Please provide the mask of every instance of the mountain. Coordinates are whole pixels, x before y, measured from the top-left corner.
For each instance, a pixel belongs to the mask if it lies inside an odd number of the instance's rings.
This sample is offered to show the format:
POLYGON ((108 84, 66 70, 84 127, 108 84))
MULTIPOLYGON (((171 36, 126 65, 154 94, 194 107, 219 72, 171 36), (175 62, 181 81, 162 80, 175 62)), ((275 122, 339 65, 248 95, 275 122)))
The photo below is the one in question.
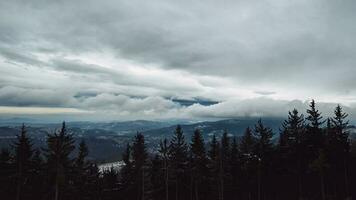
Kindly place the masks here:
MULTIPOLYGON (((150 151, 156 151, 158 147, 159 141, 165 138, 171 138, 176 128, 176 122, 162 122, 139 120, 138 121, 116 122, 98 123, 100 122, 71 122, 67 123, 68 131, 73 134, 77 143, 83 139, 85 140, 90 150, 89 157, 93 160, 108 162, 120 160, 121 154, 127 143, 132 142, 133 136, 138 131, 144 134, 146 142, 150 151)), ((247 127, 254 128, 254 125, 260 118, 237 118, 215 121, 206 121, 194 123, 184 121, 180 124, 184 132, 186 140, 189 142, 195 129, 200 129, 204 137, 206 142, 209 141, 210 137, 214 134, 219 137, 226 129, 230 136, 241 136, 247 127)), ((28 124, 26 129, 33 142, 35 147, 42 147, 46 145, 46 139, 47 135, 52 133, 60 128, 61 124, 28 124)), ((15 125, 4 125, 0 126, 0 148, 9 147, 16 138, 16 134, 20 133, 20 124, 15 125)), ((265 125, 272 128, 276 138, 278 137, 279 129, 283 120, 282 118, 270 118, 266 117, 261 120, 265 125)), ((356 127, 350 126, 349 130, 351 138, 356 139, 356 127)))
MULTIPOLYGON (((241 136, 244 132, 247 127, 253 128, 256 123, 260 118, 237 118, 235 119, 231 119, 215 121, 207 121, 190 124, 181 124, 182 129, 186 135, 190 139, 191 135, 193 134, 194 130, 199 129, 202 133, 204 137, 208 137, 214 134, 220 136, 225 130, 231 135, 237 136, 241 136)), ((144 131, 144 135, 153 136, 170 137, 174 131, 176 127, 176 125, 172 126, 162 128, 144 131)), ((280 126, 284 119, 280 118, 265 118, 261 120, 265 125, 271 127, 275 133, 278 133, 280 126)))

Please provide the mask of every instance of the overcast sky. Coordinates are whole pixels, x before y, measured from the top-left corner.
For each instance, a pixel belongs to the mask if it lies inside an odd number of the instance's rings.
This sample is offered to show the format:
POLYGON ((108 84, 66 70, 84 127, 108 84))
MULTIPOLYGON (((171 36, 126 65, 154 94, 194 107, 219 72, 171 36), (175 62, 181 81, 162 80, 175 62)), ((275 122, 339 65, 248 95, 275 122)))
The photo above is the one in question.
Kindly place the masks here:
POLYGON ((53 115, 86 120, 112 120, 194 118, 224 118, 242 116, 286 116, 288 110, 295 108, 303 110, 313 97, 319 104, 319 108, 326 114, 331 112, 336 103, 342 103, 351 116, 356 116, 356 1, 352 0, 230 0, 179 1, 159 0, 150 1, 138 0, 109 0, 101 1, 79 0, 74 1, 22 0, 0 0, 0 116, 53 115), (181 104, 179 100, 191 100, 192 104, 181 104), (212 103, 198 104, 202 101, 212 103))

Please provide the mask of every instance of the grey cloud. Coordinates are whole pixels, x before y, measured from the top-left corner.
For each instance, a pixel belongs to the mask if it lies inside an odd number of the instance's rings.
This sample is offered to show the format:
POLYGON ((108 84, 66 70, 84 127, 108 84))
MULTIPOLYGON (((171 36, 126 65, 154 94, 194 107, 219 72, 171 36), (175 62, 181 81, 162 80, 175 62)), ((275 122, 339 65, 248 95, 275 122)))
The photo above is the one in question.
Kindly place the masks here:
POLYGON ((257 94, 264 95, 267 95, 265 96, 275 94, 277 93, 272 91, 267 91, 257 90, 259 91, 253 91, 257 94))
MULTIPOLYGON (((165 111, 173 115, 178 115, 177 110, 183 111, 186 115, 199 116, 272 115, 283 115, 290 106, 287 100, 255 99, 253 94, 275 97, 285 92, 298 94, 300 99, 336 96, 348 102, 355 102, 356 44, 356 29, 354 25, 356 3, 351 0, 342 1, 322 0, 311 1, 305 0, 280 1, 276 0, 228 1, 173 1, 159 0, 154 3, 137 0, 128 1, 112 0, 101 2, 92 0, 66 1, 45 1, 39 0, 27 1, 0 1, 0 53, 5 62, 0 62, 0 72, 7 75, 0 77, 0 104, 25 106, 36 105, 67 106, 104 109, 104 102, 114 107, 119 112, 121 104, 128 108, 123 112, 140 112, 136 108, 157 113, 165 111), (114 63, 110 66, 86 63, 81 60, 66 58, 87 53, 102 53, 107 51, 120 59, 133 60, 137 66, 152 64, 165 73, 159 74, 135 74, 128 71, 126 66, 114 63), (178 109, 175 103, 167 99, 193 99, 198 97, 221 102, 212 106, 193 105, 178 109), (163 108, 150 107, 149 103, 162 104, 163 108), (238 90, 234 87, 249 90, 250 96, 238 90), (30 65, 27 71, 16 68, 30 65), (133 96, 142 96, 142 98, 130 98, 133 96), (233 100, 238 95, 241 99, 233 100), (252 106, 244 106, 253 102, 252 106)), ((303 107, 305 103, 294 102, 293 105, 303 107)), ((350 112, 355 112, 351 103, 350 112)))
POLYGON ((1 105, 6 106, 52 106, 56 107, 60 106, 65 107, 73 104, 71 102, 72 100, 72 96, 64 90, 60 91, 57 90, 39 89, 19 88, 17 87, 8 86, 0 88, 0 99, 1 105))
POLYGON ((44 62, 41 61, 34 56, 32 55, 25 55, 15 52, 16 51, 21 51, 19 50, 14 50, 0 49, 0 55, 1 55, 9 62, 13 62, 27 65, 42 66, 44 65, 44 62))

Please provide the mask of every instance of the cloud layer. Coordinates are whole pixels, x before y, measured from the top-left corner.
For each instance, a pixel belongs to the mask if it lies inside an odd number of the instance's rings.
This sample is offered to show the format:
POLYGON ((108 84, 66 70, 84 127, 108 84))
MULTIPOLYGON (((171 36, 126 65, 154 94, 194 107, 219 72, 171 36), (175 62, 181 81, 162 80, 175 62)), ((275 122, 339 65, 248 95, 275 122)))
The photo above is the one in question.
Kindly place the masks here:
POLYGON ((329 0, 294 0, 286 2, 281 0, 221 1, 176 1, 158 0, 153 3, 137 0, 128 1, 112 0, 101 2, 88 0, 70 1, 65 0, 49 2, 42 0, 22 1, 0 1, 0 107, 0 113, 7 114, 10 108, 46 107, 41 112, 45 113, 52 108, 60 115, 65 108, 87 113, 83 116, 94 120, 106 117, 110 119, 165 118, 213 118, 243 116, 281 116, 294 107, 305 109, 306 101, 313 98, 324 103, 320 105, 327 112, 337 103, 343 103, 351 114, 355 114, 356 90, 356 56, 356 29, 354 25, 356 3, 351 0, 337 2, 329 0), (180 105, 176 99, 192 100, 198 103, 191 105, 180 105), (219 102, 213 105, 200 105, 199 100, 219 102))

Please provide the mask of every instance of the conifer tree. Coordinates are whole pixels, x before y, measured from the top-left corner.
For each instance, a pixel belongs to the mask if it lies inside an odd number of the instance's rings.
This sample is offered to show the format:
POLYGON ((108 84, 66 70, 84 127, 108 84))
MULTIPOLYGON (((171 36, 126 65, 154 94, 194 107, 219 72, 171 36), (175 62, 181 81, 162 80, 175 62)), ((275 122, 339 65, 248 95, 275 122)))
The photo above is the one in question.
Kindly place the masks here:
POLYGON ((254 177, 256 173, 255 169, 256 167, 255 160, 256 162, 255 156, 256 158, 255 151, 257 143, 257 139, 254 135, 252 131, 249 127, 247 127, 241 139, 239 147, 241 156, 241 163, 242 161, 241 167, 243 178, 243 179, 245 183, 243 186, 243 190, 246 191, 245 198, 250 199, 251 199, 255 191, 253 190, 253 186, 255 181, 254 177))
POLYGON ((88 150, 88 148, 84 140, 83 140, 79 143, 78 154, 76 158, 75 157, 74 166, 74 184, 75 189, 80 193, 78 194, 83 196, 86 191, 85 190, 87 180, 87 171, 89 167, 89 162, 87 161, 87 157, 89 153, 88 150))
POLYGON ((232 178, 231 184, 232 186, 230 190, 232 191, 232 198, 237 199, 238 197, 239 187, 240 185, 239 184, 241 172, 241 162, 240 160, 241 156, 239 150, 239 145, 236 137, 234 137, 231 144, 230 158, 229 162, 231 174, 231 180, 232 178))
POLYGON ((319 150, 323 146, 324 142, 324 138, 321 126, 323 125, 325 121, 323 120, 322 119, 321 113, 316 108, 315 101, 313 100, 310 102, 309 109, 306 110, 308 114, 306 118, 307 122, 307 135, 308 145, 311 146, 310 153, 308 154, 313 154, 313 157, 309 158, 312 160, 316 157, 319 150))
POLYGON ((25 125, 23 124, 21 128, 21 133, 17 136, 17 140, 14 144, 15 154, 15 161, 17 168, 17 185, 16 196, 16 200, 20 200, 22 195, 23 195, 23 192, 22 187, 23 189, 25 179, 29 176, 29 171, 31 167, 31 159, 33 154, 32 143, 26 133, 25 125))
POLYGON ((168 143, 168 140, 165 138, 164 140, 160 142, 160 147, 159 152, 161 159, 163 162, 164 180, 165 195, 165 199, 168 200, 169 198, 169 157, 170 147, 168 143))
POLYGON ((124 165, 120 171, 120 180, 119 184, 120 186, 119 188, 121 192, 122 196, 128 199, 134 199, 136 198, 132 197, 133 191, 133 175, 131 149, 131 147, 129 143, 126 146, 126 148, 122 155, 122 159, 124 163, 124 165))
POLYGON ((189 192, 184 192, 183 190, 187 184, 187 173, 186 175, 188 164, 188 149, 184 136, 182 129, 180 125, 177 126, 170 144, 169 159, 170 162, 172 167, 171 166, 171 171, 173 180, 175 183, 175 200, 181 199, 185 199, 182 197, 178 194, 186 194, 189 192))
POLYGON ((199 129, 195 129, 190 146, 191 156, 191 160, 192 164, 191 167, 192 173, 192 177, 194 181, 193 188, 194 186, 194 192, 195 200, 204 199, 204 198, 203 194, 206 189, 205 185, 201 183, 204 183, 206 179, 208 170, 207 167, 207 160, 205 148, 205 143, 201 133, 199 129))
POLYGON ((304 143, 305 139, 305 131, 304 118, 302 114, 299 115, 299 112, 294 108, 293 111, 288 113, 288 118, 283 122, 281 135, 279 147, 281 164, 278 166, 285 171, 292 172, 294 177, 296 177, 298 190, 298 196, 302 199, 303 191, 303 175, 305 167, 304 157, 305 153, 305 147, 304 143))
POLYGON ((273 133, 271 128, 264 126, 261 119, 260 118, 255 126, 254 134, 257 139, 256 148, 256 155, 264 162, 266 161, 266 157, 268 157, 270 153, 271 153, 273 149, 273 145, 272 141, 273 133))
POLYGON ((264 126, 261 119, 260 118, 255 126, 254 134, 257 139, 256 148, 256 156, 258 163, 258 193, 257 191, 258 196, 258 200, 262 199, 262 193, 266 192, 265 191, 262 187, 263 185, 267 187, 267 184, 262 184, 266 182, 264 177, 266 177, 269 170, 270 165, 269 160, 271 159, 271 155, 273 151, 273 145, 272 140, 273 134, 272 129, 269 128, 264 126))
POLYGON ((219 177, 220 191, 220 195, 219 199, 222 200, 224 200, 225 195, 226 191, 226 186, 229 178, 230 178, 229 174, 230 170, 229 166, 230 146, 230 139, 226 130, 225 130, 221 138, 221 142, 219 156, 220 160, 219 161, 219 177))
POLYGON ((150 197, 152 197, 152 199, 158 200, 162 200, 166 199, 167 192, 165 190, 165 172, 163 162, 160 155, 159 154, 155 154, 153 158, 151 159, 151 163, 149 177, 150 175, 151 188, 152 186, 150 197))
POLYGON ((321 149, 317 158, 310 164, 310 168, 315 171, 318 172, 320 179, 320 183, 321 199, 324 200, 326 199, 325 182, 325 175, 326 171, 329 166, 327 162, 326 156, 324 150, 321 149))
POLYGON ((220 157, 220 144, 216 137, 216 135, 214 134, 209 144, 208 157, 208 166, 210 177, 209 188, 211 199, 216 199, 220 198, 220 186, 219 181, 220 157))
POLYGON ((12 182, 16 181, 17 176, 16 175, 16 166, 14 166, 13 160, 14 160, 13 156, 10 151, 6 148, 2 148, 0 154, 0 194, 3 199, 14 199, 16 196, 15 192, 14 194, 13 191, 14 186, 16 189, 16 184, 12 184, 12 182))
POLYGON ((254 153, 254 151, 256 144, 257 140, 254 136, 250 127, 247 127, 244 134, 241 139, 241 141, 239 147, 241 153, 243 157, 250 156, 254 153))
POLYGON ((304 119, 303 114, 299 115, 299 112, 295 109, 293 109, 293 111, 288 113, 288 119, 283 122, 282 126, 283 130, 282 129, 282 134, 284 134, 281 139, 282 141, 283 139, 283 145, 294 148, 293 147, 296 145, 301 143, 304 135, 305 128, 304 123, 304 119))
POLYGON ((346 197, 350 196, 349 195, 349 193, 348 162, 350 150, 349 131, 348 133, 347 129, 349 122, 349 121, 345 119, 348 117, 348 114, 344 113, 340 105, 337 105, 337 106, 334 111, 334 117, 331 119, 332 123, 332 127, 335 133, 335 137, 336 141, 333 141, 334 149, 337 153, 337 157, 336 155, 335 160, 337 163, 342 163, 342 168, 343 174, 345 193, 346 197))
POLYGON ((150 178, 148 177, 149 173, 148 166, 148 154, 146 149, 144 137, 141 133, 137 133, 133 142, 131 155, 132 153, 132 167, 134 182, 135 189, 137 198, 136 199, 144 200, 146 199, 146 195, 150 186, 149 183, 150 178))
POLYGON ((75 148, 74 141, 72 134, 69 134, 66 127, 65 122, 63 122, 60 131, 48 136, 47 141, 47 148, 44 149, 45 153, 45 156, 47 160, 48 169, 50 173, 54 178, 54 182, 55 198, 53 199, 57 200, 60 199, 61 192, 64 186, 66 181, 66 177, 69 173, 73 165, 73 159, 69 157, 75 148))

